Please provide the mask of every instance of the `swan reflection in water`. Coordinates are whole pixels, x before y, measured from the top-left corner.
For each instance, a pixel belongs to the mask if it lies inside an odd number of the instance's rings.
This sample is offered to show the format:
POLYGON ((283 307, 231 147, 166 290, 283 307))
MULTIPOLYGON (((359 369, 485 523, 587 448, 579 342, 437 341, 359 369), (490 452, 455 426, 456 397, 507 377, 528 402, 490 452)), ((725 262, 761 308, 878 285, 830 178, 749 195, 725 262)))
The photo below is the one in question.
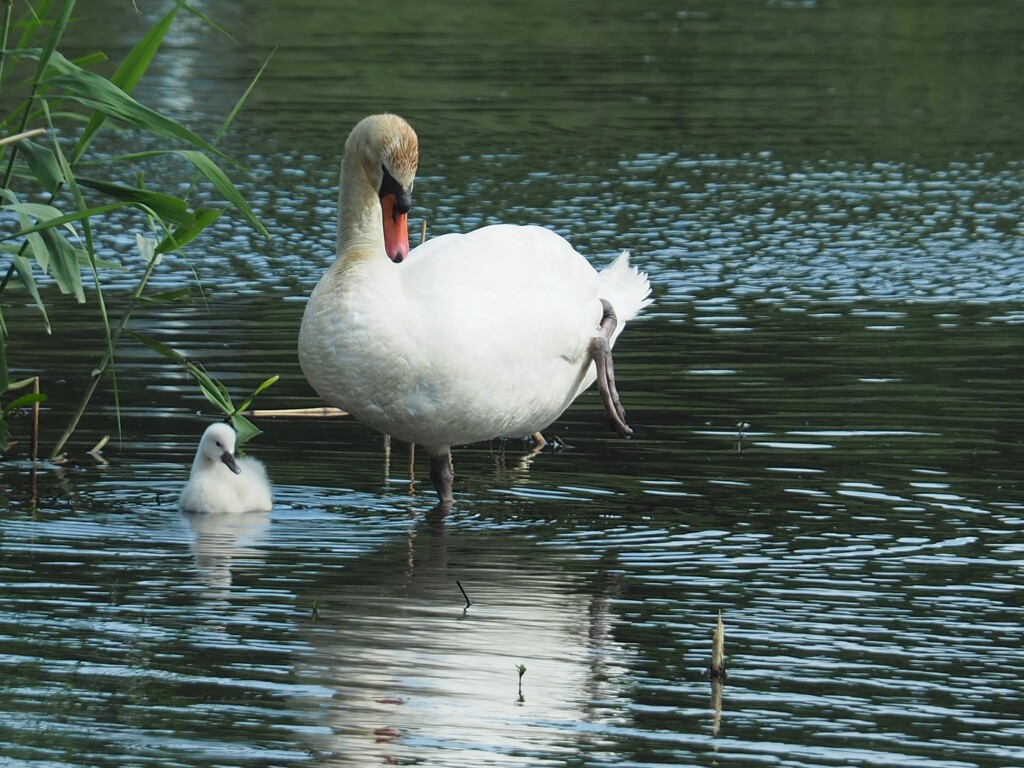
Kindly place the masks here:
POLYGON ((587 724, 602 721, 624 696, 618 685, 633 657, 630 649, 615 640, 612 607, 622 585, 613 555, 600 563, 596 575, 566 571, 564 561, 529 537, 507 530, 468 529, 441 516, 428 518, 410 515, 407 531, 338 569, 331 566, 299 587, 298 604, 319 606, 315 617, 303 616, 302 644, 311 650, 299 677, 334 692, 329 701, 310 701, 320 726, 330 731, 316 737, 317 746, 346 766, 430 760, 429 754, 443 751, 443 764, 488 764, 485 758, 521 754, 523 749, 556 755, 569 742, 586 738, 587 724), (526 666, 520 699, 518 666, 526 666))

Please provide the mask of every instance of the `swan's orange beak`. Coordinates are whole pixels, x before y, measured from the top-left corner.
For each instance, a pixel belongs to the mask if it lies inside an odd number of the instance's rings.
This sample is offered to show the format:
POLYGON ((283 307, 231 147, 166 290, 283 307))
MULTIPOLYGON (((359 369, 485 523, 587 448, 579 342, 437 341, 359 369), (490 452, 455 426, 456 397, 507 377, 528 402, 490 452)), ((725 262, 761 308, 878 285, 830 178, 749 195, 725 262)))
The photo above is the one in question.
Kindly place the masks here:
POLYGON ((387 255, 393 262, 398 263, 402 262, 410 251, 408 230, 407 213, 400 210, 399 197, 396 193, 383 195, 380 199, 382 208, 385 248, 387 255))

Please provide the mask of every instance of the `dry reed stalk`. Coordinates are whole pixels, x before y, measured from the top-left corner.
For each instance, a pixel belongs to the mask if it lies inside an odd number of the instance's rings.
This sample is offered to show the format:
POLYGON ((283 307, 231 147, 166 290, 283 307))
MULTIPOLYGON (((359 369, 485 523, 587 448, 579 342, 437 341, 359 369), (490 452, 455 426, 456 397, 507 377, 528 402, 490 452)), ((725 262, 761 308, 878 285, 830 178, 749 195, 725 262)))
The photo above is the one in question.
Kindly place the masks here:
POLYGON ((283 409, 255 409, 244 412, 244 416, 255 418, 296 417, 334 418, 348 416, 348 412, 332 407, 318 407, 283 409))
POLYGON ((0 146, 17 142, 22 140, 36 137, 45 133, 47 129, 41 128, 36 128, 1 138, 0 139, 0 146))
POLYGON ((709 674, 713 680, 724 680, 726 677, 726 665, 724 651, 724 624, 722 619, 721 610, 719 610, 717 623, 713 639, 713 648, 711 664, 709 668, 709 674))
MULTIPOLYGON (((39 431, 40 403, 37 401, 32 404, 32 422, 30 438, 30 459, 34 462, 37 458, 38 453, 39 431)), ((33 387, 32 391, 34 395, 40 395, 40 380, 39 376, 33 376, 33 387)))

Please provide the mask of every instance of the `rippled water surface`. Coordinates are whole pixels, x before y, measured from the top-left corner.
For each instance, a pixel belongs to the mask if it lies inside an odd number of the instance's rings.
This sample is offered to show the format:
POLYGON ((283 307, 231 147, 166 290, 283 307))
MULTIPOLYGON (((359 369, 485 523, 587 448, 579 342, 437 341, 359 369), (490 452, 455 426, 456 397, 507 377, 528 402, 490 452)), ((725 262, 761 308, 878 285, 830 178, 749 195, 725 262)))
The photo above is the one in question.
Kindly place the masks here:
MULTIPOLYGON (((118 348, 118 402, 104 385, 68 448, 78 466, 32 468, 25 459, 26 421, 13 421, 20 443, 0 466, 0 764, 43 766, 622 766, 682 765, 1000 768, 1024 764, 1022 400, 1024 256, 1021 70, 1024 34, 1019 3, 682 2, 402 5, 382 15, 353 2, 225 3, 206 9, 237 38, 231 42, 190 19, 179 25, 141 97, 210 133, 273 49, 270 65, 226 141, 249 168, 237 178, 273 237, 263 241, 233 215, 157 272, 152 292, 192 286, 192 302, 141 307, 132 325, 203 364, 240 398, 273 373, 282 378, 256 401, 261 408, 319 405, 297 366, 295 340, 305 298, 332 257, 338 153, 348 127, 365 114, 389 108, 409 118, 420 133, 422 154, 411 230, 426 220, 429 236, 504 220, 553 227, 600 265, 625 248, 650 275, 657 303, 627 328, 616 349, 617 377, 636 437, 623 442, 606 429, 596 393, 587 393, 547 431, 571 448, 534 454, 519 440, 457 448, 455 509, 438 519, 424 459, 347 419, 265 419, 249 450, 266 462, 276 487, 273 513, 238 517, 181 516, 174 503, 211 408, 184 371, 130 340, 118 348), (729 678, 717 687, 705 675, 718 611, 725 620, 729 678), (115 435, 99 461, 87 452, 105 434, 115 435)), ((44 381, 43 451, 59 436, 104 349, 96 308, 52 301, 53 336, 45 336, 35 310, 5 292, 11 366, 44 381)), ((142 20, 107 0, 83 10, 83 52, 101 46, 116 59, 164 6, 140 3, 142 20)), ((113 219, 98 235, 110 258, 126 264, 106 293, 115 316, 138 280, 133 221, 113 219)))

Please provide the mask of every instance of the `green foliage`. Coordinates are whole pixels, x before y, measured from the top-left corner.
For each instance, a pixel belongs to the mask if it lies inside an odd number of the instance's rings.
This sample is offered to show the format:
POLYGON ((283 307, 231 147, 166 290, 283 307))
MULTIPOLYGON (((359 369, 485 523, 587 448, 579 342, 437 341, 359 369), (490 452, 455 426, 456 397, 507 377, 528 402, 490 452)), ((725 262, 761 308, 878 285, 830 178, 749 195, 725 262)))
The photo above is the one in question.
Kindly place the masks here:
MULTIPOLYGON (((91 277, 93 296, 106 333, 106 347, 78 409, 50 456, 57 455, 73 432, 101 380, 112 382, 115 404, 119 395, 113 368, 114 353, 130 314, 139 301, 181 300, 184 290, 149 296, 143 292, 162 255, 184 248, 231 207, 264 236, 269 235, 221 164, 237 169, 239 165, 214 146, 254 86, 250 85, 212 142, 136 100, 130 93, 144 77, 179 13, 184 10, 216 28, 211 21, 182 0, 169 0, 170 9, 147 30, 109 78, 87 68, 107 58, 101 53, 68 59, 60 49, 73 24, 75 0, 33 0, 16 4, 24 11, 16 18, 11 0, 0 0, 0 102, 9 107, 0 124, 0 398, 10 395, 9 353, 17 349, 17 339, 8 338, 2 303, 6 290, 19 285, 31 298, 48 333, 51 324, 37 278, 48 275, 60 292, 83 304, 89 300, 85 276, 91 277), (138 232, 156 233, 158 240, 136 236, 147 267, 122 317, 115 323, 108 317, 103 292, 103 275, 119 266, 96 253, 93 233, 114 210, 136 211, 139 218, 138 232), (179 197, 146 188, 136 170, 148 160, 169 156, 183 160, 193 183, 204 179, 221 202, 214 206, 193 205, 188 194, 179 197), (170 143, 166 148, 108 157, 89 152, 94 140, 111 123, 127 129, 125 142, 141 133, 170 143), (79 171, 88 162, 89 174, 79 171)), ((259 432, 239 414, 255 396, 274 380, 268 379, 243 406, 235 409, 225 388, 196 363, 188 362, 189 369, 208 398, 232 418, 242 441, 259 432)), ((0 451, 8 446, 5 418, 21 398, 0 407, 0 451)))
POLYGON ((235 406, 226 387, 219 381, 211 376, 202 365, 189 360, 180 353, 159 341, 143 334, 133 331, 127 332, 142 344, 161 355, 184 365, 190 375, 196 380, 207 400, 219 409, 231 422, 237 433, 237 445, 242 445, 261 431, 243 415, 258 395, 277 381, 279 377, 275 375, 265 380, 239 405, 235 406))

